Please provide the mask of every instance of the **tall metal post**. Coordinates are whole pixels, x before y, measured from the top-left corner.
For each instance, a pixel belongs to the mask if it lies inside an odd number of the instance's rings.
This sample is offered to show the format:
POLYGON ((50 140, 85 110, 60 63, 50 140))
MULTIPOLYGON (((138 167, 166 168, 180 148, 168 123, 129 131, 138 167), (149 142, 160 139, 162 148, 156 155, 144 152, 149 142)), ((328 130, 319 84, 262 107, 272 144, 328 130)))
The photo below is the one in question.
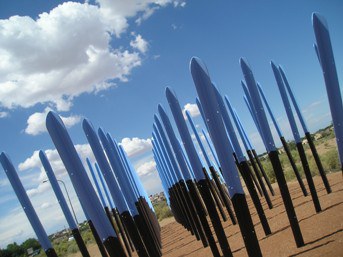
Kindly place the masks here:
POLYGON ((246 59, 240 58, 240 65, 252 99, 252 102, 261 131, 265 140, 265 145, 274 170, 281 194, 286 210, 287 215, 290 223, 297 246, 300 247, 304 245, 304 241, 302 235, 298 221, 291 198, 278 154, 266 116, 258 91, 254 76, 251 69, 247 63, 246 59))
POLYGON ((337 144, 341 165, 342 173, 343 171, 343 106, 341 92, 333 53, 329 30, 327 23, 324 17, 323 17, 317 13, 312 13, 312 21, 316 39, 320 63, 323 73, 327 93, 332 117, 333 121, 337 144))
POLYGON ((57 255, 36 213, 33 207, 31 202, 28 197, 25 190, 13 165, 8 155, 4 151, 0 155, 0 161, 5 173, 9 180, 27 217, 34 231, 37 236, 40 243, 45 252, 48 257, 57 257, 57 255))
MULTIPOLYGON (((75 240, 78 246, 83 257, 90 257, 89 253, 85 244, 82 238, 79 230, 77 224, 78 224, 76 216, 65 184, 62 180, 57 180, 55 176, 51 166, 44 152, 41 149, 39 152, 39 157, 45 170, 55 194, 58 201, 66 219, 71 230, 75 240), (66 192, 68 199, 74 215, 75 221, 68 207, 67 203, 59 186, 58 182, 62 183, 66 192)), ((44 180, 43 183, 48 181, 49 180, 44 180)))
POLYGON ((192 57, 190 65, 190 69, 195 86, 207 121, 210 134, 220 162, 224 178, 226 182, 234 209, 236 213, 236 217, 241 231, 247 252, 249 256, 262 256, 261 250, 258 242, 248 206, 233 157, 229 158, 233 155, 233 149, 229 142, 218 106, 217 98, 207 69, 204 63, 198 57, 192 57))

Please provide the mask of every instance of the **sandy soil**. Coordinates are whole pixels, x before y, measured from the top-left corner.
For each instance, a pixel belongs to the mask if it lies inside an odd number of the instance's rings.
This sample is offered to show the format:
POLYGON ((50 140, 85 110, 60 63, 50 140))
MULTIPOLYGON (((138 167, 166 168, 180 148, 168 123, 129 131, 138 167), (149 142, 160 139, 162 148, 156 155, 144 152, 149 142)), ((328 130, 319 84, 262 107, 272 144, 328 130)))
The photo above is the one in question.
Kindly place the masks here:
MULTIPOLYGON (((310 196, 306 197, 303 196, 297 182, 292 182, 288 183, 297 215, 305 242, 305 246, 298 248, 296 247, 281 198, 279 192, 276 190, 276 196, 271 199, 275 207, 269 211, 264 201, 263 204, 272 231, 272 235, 266 237, 263 232, 262 228, 255 211, 248 196, 250 208, 263 255, 264 257, 289 256, 299 256, 303 257, 307 256, 316 257, 323 256, 334 257, 343 256, 343 181, 341 172, 333 173, 328 175, 333 191, 331 194, 327 194, 319 176, 314 178, 323 212, 316 214, 310 196)), ((162 226, 163 250, 163 256, 173 257, 186 256, 193 257, 212 256, 209 247, 203 248, 201 242, 197 241, 192 235, 180 225, 174 221, 166 224, 162 226)), ((223 224, 232 252, 235 257, 242 257, 247 255, 238 226, 234 226, 227 220, 223 224)))
MULTIPOLYGON (((343 256, 343 181, 341 172, 328 174, 333 193, 327 194, 319 175, 314 178, 318 194, 322 208, 322 212, 316 214, 310 196, 304 198, 296 181, 288 183, 291 194, 305 242, 305 246, 298 248, 296 247, 281 198, 278 190, 275 184, 273 185, 276 189, 276 196, 271 198, 275 208, 269 210, 262 198, 264 208, 272 231, 272 235, 265 237, 254 208, 248 195, 247 197, 255 226, 261 249, 264 257, 282 257, 286 256, 291 257, 295 256, 300 257, 336 257, 343 256)), ((209 247, 204 248, 200 242, 172 218, 168 218, 161 222, 162 231, 163 257, 179 257, 183 256, 194 257, 203 257, 212 256, 209 247)), ((223 225, 234 257, 242 257, 247 255, 238 226, 233 226, 229 220, 223 223, 223 225)), ((88 246, 91 257, 100 257, 100 254, 95 244, 88 246)), ((74 257, 81 257, 80 252, 71 256, 74 257)), ((134 251, 133 256, 137 256, 134 251)))

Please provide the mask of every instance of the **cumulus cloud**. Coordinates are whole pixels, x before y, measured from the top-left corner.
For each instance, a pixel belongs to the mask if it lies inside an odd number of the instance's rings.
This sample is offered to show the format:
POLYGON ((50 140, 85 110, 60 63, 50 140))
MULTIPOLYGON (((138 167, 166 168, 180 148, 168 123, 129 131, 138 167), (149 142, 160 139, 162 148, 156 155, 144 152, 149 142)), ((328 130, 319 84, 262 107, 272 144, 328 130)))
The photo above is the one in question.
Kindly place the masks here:
POLYGON ((195 104, 188 103, 184 106, 183 111, 183 113, 186 120, 187 118, 185 112, 186 111, 188 111, 190 113, 191 117, 196 117, 200 115, 200 112, 197 105, 195 104))
POLYGON ((148 151, 152 149, 152 146, 151 139, 142 139, 135 137, 133 138, 123 138, 120 144, 122 145, 128 156, 129 157, 133 157, 139 155, 148 151))
POLYGON ((145 54, 148 49, 148 42, 144 40, 140 34, 136 35, 135 34, 135 39, 130 42, 131 47, 132 47, 138 50, 142 53, 145 54))
POLYGON ((42 210, 43 209, 46 209, 52 206, 53 205, 49 202, 45 202, 40 206, 42 210))
MULTIPOLYGON (((73 99, 83 93, 97 92, 115 86, 115 81, 127 81, 132 69, 142 64, 139 52, 126 50, 122 47, 114 50, 109 43, 126 30, 128 26, 127 19, 134 16, 148 12, 151 8, 164 6, 174 1, 120 1, 98 0, 99 6, 72 2, 66 2, 46 13, 39 14, 37 20, 27 16, 13 16, 8 19, 0 20, 0 106, 9 109, 20 107, 28 108, 38 103, 52 103, 59 110, 69 110, 73 99)), ((146 51, 147 47, 146 42, 139 34, 133 44, 134 48, 142 52, 146 51)))
MULTIPOLYGON (((32 170, 40 170, 40 172, 36 179, 37 182, 40 183, 36 188, 30 189, 26 192, 35 195, 43 191, 40 190, 46 190, 46 188, 42 186, 42 182, 47 179, 47 176, 39 158, 39 151, 34 151, 32 155, 23 162, 18 165, 19 171, 32 170)), ((46 149, 45 153, 51 165, 55 175, 58 179, 62 179, 67 173, 63 163, 56 149, 46 149)), ((90 147, 89 144, 83 144, 81 145, 79 144, 74 146, 79 155, 85 167, 87 162, 85 160, 87 156, 91 161, 95 161, 94 156, 90 147)))
POLYGON ((9 113, 7 112, 0 112, 0 118, 3 118, 8 117, 9 113))
POLYGON ((50 188, 50 184, 48 183, 42 183, 38 185, 38 187, 27 190, 26 192, 29 197, 33 197, 37 195, 41 194, 45 192, 50 188))
MULTIPOLYGON (((46 132, 46 127, 45 122, 48 112, 52 110, 52 109, 48 107, 42 112, 37 112, 29 116, 28 120, 27 121, 27 126, 25 129, 25 133, 31 135, 37 135, 46 132)), ((67 128, 69 128, 80 122, 81 118, 82 117, 74 115, 67 117, 65 117, 60 115, 61 118, 67 128)))
POLYGON ((146 162, 140 165, 136 168, 136 170, 139 176, 143 176, 148 175, 155 171, 156 171, 156 165, 155 161, 151 160, 151 161, 146 162))

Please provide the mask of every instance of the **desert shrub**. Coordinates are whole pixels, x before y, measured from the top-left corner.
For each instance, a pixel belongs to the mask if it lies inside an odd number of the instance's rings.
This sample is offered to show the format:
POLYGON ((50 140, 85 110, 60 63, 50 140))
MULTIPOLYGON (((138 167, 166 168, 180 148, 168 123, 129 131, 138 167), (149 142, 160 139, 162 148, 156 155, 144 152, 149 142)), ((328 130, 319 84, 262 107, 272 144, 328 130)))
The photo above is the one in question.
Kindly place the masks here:
POLYGON ((81 234, 83 239, 85 243, 85 244, 89 244, 95 242, 95 240, 91 231, 89 227, 88 226, 88 230, 84 230, 81 234))
POLYGON ((273 183, 277 180, 276 179, 275 175, 272 165, 269 160, 265 160, 261 161, 261 163, 271 183, 273 183))
POLYGON ((325 153, 322 159, 323 165, 325 170, 336 170, 340 168, 340 164, 337 149, 336 151, 336 149, 337 148, 329 150, 327 153, 325 153))
POLYGON ((166 202, 167 201, 160 201, 160 202, 154 205, 154 209, 157 217, 160 221, 168 217, 174 216, 173 215, 166 202))
POLYGON ((293 159, 295 163, 298 162, 300 158, 299 159, 298 151, 295 149, 291 151, 291 154, 293 159))
POLYGON ((291 151, 298 149, 296 147, 296 145, 295 141, 289 141, 291 142, 287 142, 290 152, 291 151))
POLYGON ((75 253, 79 251, 78 246, 77 247, 76 243, 74 239, 73 241, 69 242, 69 247, 68 245, 67 253, 70 254, 75 253))

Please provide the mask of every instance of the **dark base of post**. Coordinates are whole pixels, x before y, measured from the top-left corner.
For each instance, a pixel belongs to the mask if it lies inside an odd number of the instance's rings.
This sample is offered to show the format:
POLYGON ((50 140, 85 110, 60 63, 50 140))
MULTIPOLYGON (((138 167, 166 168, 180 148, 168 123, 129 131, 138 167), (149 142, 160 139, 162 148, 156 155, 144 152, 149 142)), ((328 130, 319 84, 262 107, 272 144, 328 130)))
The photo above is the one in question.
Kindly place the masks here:
POLYGON ((126 254, 122 247, 122 245, 117 237, 108 237, 103 243, 110 257, 126 257, 126 254))
POLYGON ((194 226, 194 221, 193 223, 192 217, 189 211, 187 203, 185 201, 183 193, 181 188, 179 184, 177 183, 173 185, 172 189, 175 202, 177 204, 179 212, 179 218, 182 223, 182 224, 187 230, 191 232, 192 235, 195 235, 197 240, 201 239, 198 235, 194 226))
POLYGON ((233 211, 231 207, 230 200, 229 202, 228 196, 224 190, 223 186, 220 181, 216 172, 213 166, 210 166, 209 168, 213 178, 216 184, 219 191, 221 197, 227 210, 231 220, 232 224, 234 225, 237 223, 233 211))
POLYGON ((303 146, 301 142, 300 142, 296 144, 303 167, 306 178, 310 191, 313 203, 315 207, 315 209, 317 213, 321 211, 321 207, 320 204, 316 190, 312 176, 310 171, 308 162, 306 156, 303 146))
POLYGON ((204 229, 198 216, 196 210, 194 203, 191 198, 187 189, 186 186, 185 182, 181 179, 178 184, 179 184, 180 191, 184 199, 185 203, 184 203, 187 208, 188 206, 188 211, 190 220, 194 223, 195 229, 197 230, 196 234, 198 234, 198 235, 201 240, 204 247, 208 247, 208 242, 205 234, 204 229))
POLYGON ((121 235, 124 241, 125 245, 129 244, 130 248, 132 252, 134 251, 134 247, 130 237, 126 228, 122 223, 121 219, 116 209, 112 209, 112 213, 117 225, 121 235))
POLYGON ((58 257, 54 249, 55 248, 50 248, 45 251, 45 252, 47 256, 48 257, 58 257))
POLYGON ((132 217, 128 211, 125 211, 120 215, 124 224, 128 231, 133 242, 137 253, 139 257, 149 257, 149 255, 145 245, 138 230, 134 221, 132 217))
POLYGON ((134 221, 137 226, 137 227, 140 232, 142 238, 149 254, 151 256, 155 256, 157 257, 162 255, 160 250, 156 244, 156 242, 152 235, 151 234, 143 219, 144 218, 139 215, 135 215, 133 218, 134 221))
POLYGON ((220 246, 224 257, 228 256, 232 257, 232 253, 226 236, 223 227, 216 209, 215 203, 213 201, 209 187, 208 183, 204 178, 203 180, 199 180, 197 184, 201 195, 204 201, 214 229, 220 246))
POLYGON ((299 184, 304 195, 305 196, 309 195, 306 189, 302 179, 297 168, 293 158, 290 151, 287 143, 284 137, 280 137, 280 139, 282 143, 284 149, 287 155, 293 170, 299 184))
POLYGON ((75 240, 77 244, 82 256, 85 257, 90 257, 89 253, 85 244, 81 236, 80 232, 78 228, 74 228, 76 229, 72 229, 72 233, 75 240))
POLYGON ((265 214, 261 203, 258 196, 257 192, 254 186, 254 184, 251 178, 249 169, 250 169, 249 165, 248 165, 247 161, 244 161, 240 163, 239 169, 243 178, 252 200, 260 220, 262 226, 265 233, 265 235, 267 235, 271 234, 271 230, 269 225, 265 214))
POLYGON ((232 203, 234 207, 239 226, 241 231, 247 252, 249 257, 262 257, 262 254, 251 217, 247 202, 244 194, 235 194, 231 199, 232 203))
POLYGON ((108 256, 104 246, 94 226, 91 220, 88 220, 88 223, 95 240, 100 252, 102 257, 106 257, 108 256))
POLYGON ((280 191, 284 204, 289 221, 297 247, 299 247, 304 246, 304 242, 300 227, 298 221, 294 208, 292 201, 287 184, 278 155, 278 151, 272 151, 268 154, 274 170, 276 178, 280 191))
POLYGON ((328 194, 332 192, 331 188, 329 183, 325 172, 320 159, 317 151, 313 141, 310 133, 308 131, 305 135, 307 139, 312 152, 314 158, 320 174, 327 192, 328 194))
POLYGON ((190 196, 195 206, 197 214, 198 215, 200 220, 209 244, 212 253, 214 257, 219 257, 221 256, 218 249, 213 235, 207 219, 205 211, 201 203, 201 201, 197 192, 196 186, 192 180, 187 180, 186 183, 190 191, 190 196))
POLYGON ((272 209, 273 207, 273 205, 270 198, 265 186, 262 179, 260 174, 259 173, 258 169, 254 161, 253 155, 252 154, 250 150, 246 152, 248 153, 248 155, 255 173, 264 195, 269 209, 272 209))
POLYGON ((216 205, 221 215, 224 222, 227 221, 227 218, 222 206, 221 202, 218 196, 214 187, 213 182, 208 175, 206 170, 203 166, 203 174, 204 174, 206 179, 208 182, 209 188, 211 192, 211 194, 216 205))
POLYGON ((145 210, 140 201, 139 201, 135 203, 135 204, 139 214, 139 218, 146 230, 142 230, 146 232, 144 233, 149 233, 149 237, 150 237, 155 246, 156 250, 162 254, 160 250, 161 248, 161 243, 159 240, 157 233, 154 229, 150 219, 149 218, 145 210))
POLYGON ((255 158, 257 164, 267 184, 272 195, 273 196, 275 196, 275 193, 272 187, 269 179, 258 156, 255 150, 256 149, 252 149, 251 151, 253 155, 255 158))

